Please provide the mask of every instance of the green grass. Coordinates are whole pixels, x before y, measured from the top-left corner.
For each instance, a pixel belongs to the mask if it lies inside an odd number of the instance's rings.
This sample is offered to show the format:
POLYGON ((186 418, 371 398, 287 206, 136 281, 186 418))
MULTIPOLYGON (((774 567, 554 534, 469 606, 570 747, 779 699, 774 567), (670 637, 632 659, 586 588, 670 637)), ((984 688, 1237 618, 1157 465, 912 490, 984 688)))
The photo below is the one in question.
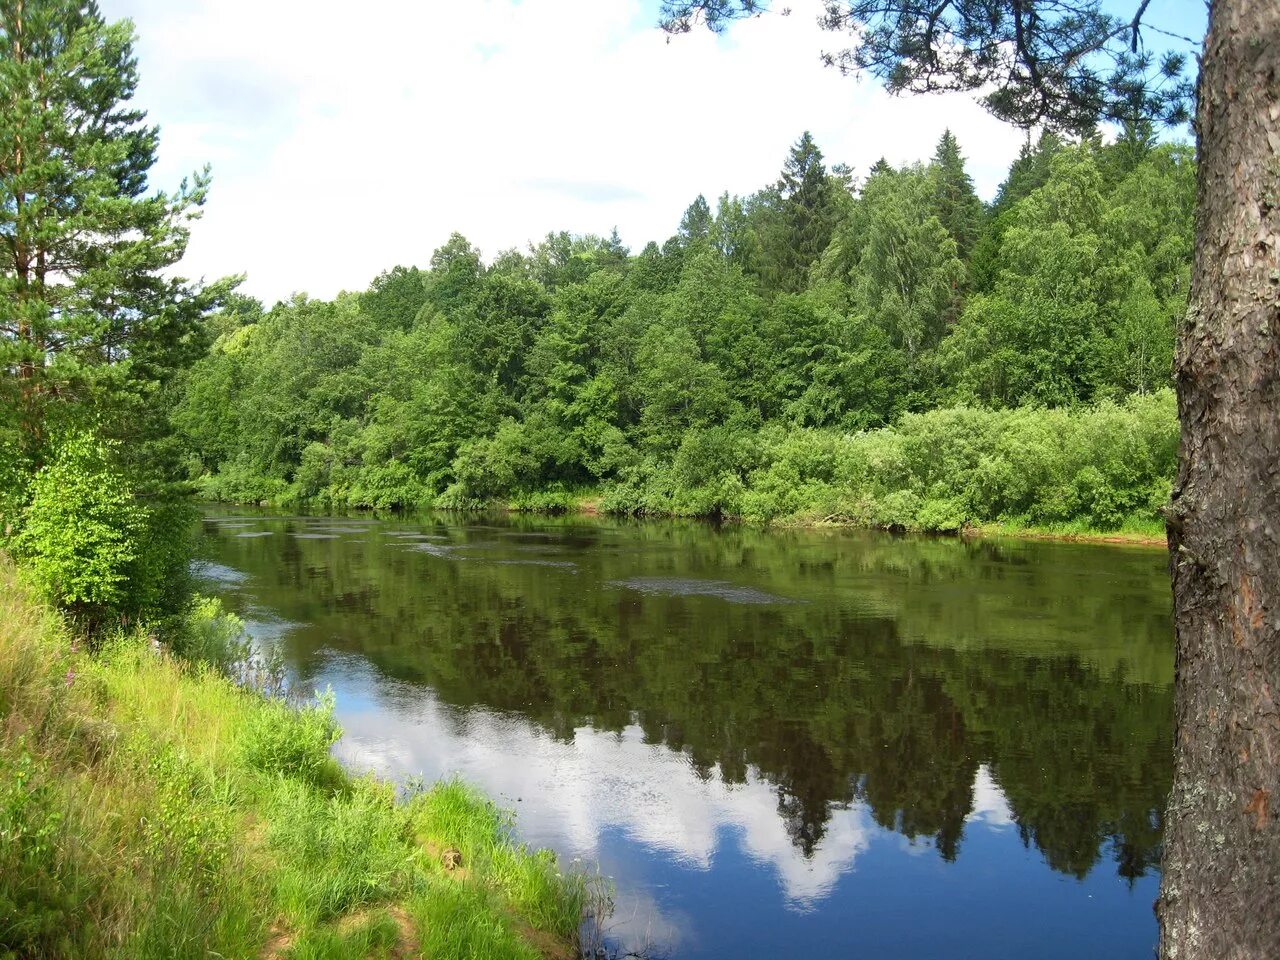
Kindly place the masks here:
POLYGON ((476 886, 440 881, 413 901, 408 908, 416 928, 423 931, 422 950, 424 956, 455 957, 471 960, 498 960, 502 958, 519 958, 523 960, 536 960, 542 955, 533 943, 523 937, 513 925, 505 921, 500 908, 496 907, 492 893, 476 886))
MULTIPOLYGON (((409 956, 519 958, 570 954, 590 890, 580 874, 562 875, 553 855, 514 843, 509 816, 459 781, 450 781, 400 798, 389 784, 347 775, 328 755, 337 732, 329 699, 297 709, 235 685, 210 665, 172 656, 140 632, 116 637, 93 654, 79 648, 59 616, 36 601, 13 566, 0 555, 0 958, 290 958, 298 960, 409 956), (440 855, 451 848, 461 852, 461 867, 446 870, 440 855)), ((204 604, 187 630, 206 636, 215 610, 204 604)))
POLYGON ((601 493, 599 487, 567 488, 555 485, 542 490, 521 492, 514 495, 507 499, 506 508, 512 512, 540 514, 560 514, 592 511, 600 499, 601 493))

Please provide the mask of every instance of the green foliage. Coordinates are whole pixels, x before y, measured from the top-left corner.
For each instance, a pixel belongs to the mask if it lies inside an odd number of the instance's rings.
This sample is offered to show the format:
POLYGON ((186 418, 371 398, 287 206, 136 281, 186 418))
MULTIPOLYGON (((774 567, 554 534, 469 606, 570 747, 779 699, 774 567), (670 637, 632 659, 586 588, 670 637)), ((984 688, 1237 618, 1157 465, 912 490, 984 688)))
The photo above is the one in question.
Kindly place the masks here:
POLYGON ((955 398, 997 406, 1025 404, 1066 405, 1093 398, 1147 392, 1171 384, 1174 318, 1184 309, 1191 242, 1190 211, 1195 188, 1187 175, 1191 163, 1176 150, 1163 148, 1109 190, 1095 148, 1087 146, 1056 151, 1048 162, 1048 180, 1015 204, 999 225, 999 262, 989 291, 972 298, 938 354, 955 398), (1162 187, 1152 192, 1152 177, 1160 178, 1162 187))
POLYGON ((174 653, 192 663, 205 665, 228 673, 237 665, 247 661, 253 650, 242 620, 234 614, 225 611, 220 600, 214 597, 197 597, 192 602, 182 627, 173 632, 170 646, 174 653))
POLYGON ((803 518, 854 523, 892 529, 949 532, 985 523, 1100 531, 1120 530, 1159 531, 1176 461, 1178 426, 1173 391, 1166 391, 1076 410, 951 408, 906 415, 893 427, 853 434, 817 429, 766 429, 756 434, 716 429, 690 432, 669 464, 650 459, 603 493, 602 506, 611 512, 700 516, 738 516, 757 521, 803 518))
POLYGON ((45 595, 93 633, 111 620, 177 615, 184 609, 191 587, 188 571, 193 511, 187 504, 161 500, 145 506, 135 493, 136 485, 120 468, 118 446, 83 432, 72 433, 57 447, 54 459, 31 479, 30 501, 24 508, 22 528, 14 540, 15 551, 24 558, 45 595))
POLYGON ((58 849, 63 833, 63 817, 57 808, 55 792, 43 781, 47 774, 23 740, 18 741, 12 756, 0 753, 0 956, 6 960, 43 954, 67 947, 66 930, 78 903, 76 897, 67 889, 65 871, 58 849))
POLYGON ((21 523, 21 514, 29 496, 30 472, 20 455, 16 432, 0 433, 0 542, 6 541, 16 533, 21 523))
MULTIPOLYGON (((276 956, 339 960, 412 955, 419 944, 463 938, 484 947, 479 955, 510 959, 540 956, 525 938, 529 927, 571 949, 585 898, 582 880, 558 875, 553 857, 521 848, 510 841, 509 818, 473 794, 459 807, 456 783, 398 798, 391 785, 347 776, 327 755, 335 735, 331 697, 300 711, 236 683, 218 672, 157 650, 143 631, 123 633, 91 655, 74 647, 58 613, 37 603, 10 563, 0 556, 0 698, 6 722, 0 725, 0 957, 90 960, 276 956), (485 838, 462 874, 448 874, 438 854, 466 838, 485 838), (427 816, 443 804, 457 814, 446 818, 427 816)), ((192 620, 221 620, 213 605, 203 605, 192 620)))
POLYGON ((957 246, 957 252, 961 259, 967 258, 982 231, 986 214, 983 204, 976 194, 970 177, 966 171, 958 142, 949 129, 942 134, 928 170, 933 186, 935 215, 957 246))
POLYGON ((91 624, 99 624, 112 614, 132 612, 138 608, 131 581, 137 572, 148 523, 148 513, 136 500, 130 482, 114 465, 112 447, 88 434, 74 434, 60 446, 55 460, 34 476, 31 499, 25 511, 23 528, 15 543, 48 598, 91 624))
POLYGON ((805 288, 811 265, 820 258, 830 241, 840 212, 839 192, 843 185, 829 175, 823 163, 823 154, 807 130, 790 150, 777 184, 760 195, 756 202, 761 215, 758 230, 760 249, 757 261, 762 277, 768 285, 781 291, 797 291, 805 288))
MULTIPOLYGON (((174 414, 195 488, 208 499, 347 507, 572 509, 575 491, 598 490, 604 510, 770 518, 812 513, 897 527, 941 529, 1021 515, 1027 522, 1101 524, 1103 518, 1149 517, 1146 500, 1126 494, 1110 506, 1085 474, 1059 510, 982 498, 968 489, 1020 459, 961 460, 956 470, 988 470, 944 491, 915 486, 910 471, 882 475, 851 499, 846 490, 866 449, 885 453, 916 427, 909 415, 937 411, 940 423, 980 417, 976 409, 1076 408, 1157 393, 1170 386, 1174 322, 1186 305, 1195 169, 1187 147, 1156 144, 1138 128, 1112 146, 1045 135, 1022 151, 989 211, 976 198, 957 139, 944 132, 931 163, 897 169, 881 161, 860 184, 843 168, 828 170, 811 136, 800 137, 777 182, 748 197, 696 198, 670 239, 630 257, 615 239, 552 233, 526 251, 505 251, 487 267, 467 239, 454 234, 423 269, 398 267, 376 278, 368 291, 326 303, 298 297, 261 315, 246 307, 210 321, 211 350, 187 376, 174 414), (808 443, 837 450, 845 477, 792 477, 773 453, 782 433, 799 428, 808 443)), ((1096 461, 1109 489, 1131 489, 1096 461)), ((1082 410, 1072 423, 1101 424, 1082 410)))
POLYGON ((8 0, 0 6, 0 101, 6 104, 0 124, 0 228, 11 250, 0 269, 0 399, 25 455, 39 463, 50 435, 93 418, 107 435, 130 441, 134 457, 162 462, 167 411, 160 394, 174 373, 203 350, 198 319, 231 288, 226 282, 203 288, 167 274, 184 254, 191 224, 208 192, 207 170, 170 193, 148 191, 147 176, 156 159, 159 133, 131 103, 138 81, 130 22, 106 23, 95 3, 71 0, 21 4, 8 0))
POLYGON ((919 168, 886 172, 872 176, 864 188, 859 214, 849 225, 855 236, 850 245, 861 248, 850 278, 852 305, 882 328, 892 341, 913 361, 921 351, 937 346, 951 318, 964 277, 964 267, 958 256, 958 242, 938 217, 934 178, 929 170, 919 168))
MULTIPOLYGON (((1137 117, 1178 125, 1189 121, 1194 84, 1186 75, 1189 58, 1183 53, 1169 50, 1157 58, 1144 44, 1140 32, 1148 4, 1141 4, 1131 21, 1128 10, 1114 12, 1101 0, 971 0, 928 7, 914 0, 837 0, 826 4, 819 22, 823 28, 858 38, 849 48, 822 54, 823 60, 844 72, 867 73, 884 82, 890 92, 980 91, 983 104, 996 116, 1026 129, 1038 126, 1087 133, 1101 120, 1124 121, 1137 117)), ((686 33, 699 23, 718 33, 732 20, 757 16, 769 6, 762 0, 662 0, 660 24, 668 33, 686 33)))
POLYGON ((335 767, 329 751, 341 733, 333 717, 334 698, 332 692, 325 692, 315 705, 297 709, 280 700, 268 700, 244 725, 240 743, 241 756, 246 766, 264 773, 296 778, 312 785, 333 779, 335 767))
POLYGON ((171 497, 157 498, 146 503, 146 524, 139 542, 138 558, 131 572, 131 602, 135 616, 153 619, 184 617, 191 599, 194 585, 190 573, 190 563, 194 547, 193 543, 197 512, 189 502, 171 497))

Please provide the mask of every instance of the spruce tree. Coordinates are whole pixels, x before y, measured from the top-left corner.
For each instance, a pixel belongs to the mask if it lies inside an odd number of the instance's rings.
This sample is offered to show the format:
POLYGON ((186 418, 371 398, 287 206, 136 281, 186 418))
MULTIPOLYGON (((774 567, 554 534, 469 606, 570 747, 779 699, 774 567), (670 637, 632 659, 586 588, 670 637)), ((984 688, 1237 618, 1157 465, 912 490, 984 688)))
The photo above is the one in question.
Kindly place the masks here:
POLYGON ((713 219, 709 206, 704 196, 700 194, 685 211, 682 217, 678 230, 678 235, 683 243, 687 246, 691 246, 707 239, 713 219))
POLYGON ((964 161, 957 140, 947 128, 939 140, 931 166, 931 174, 934 186, 936 216, 956 241, 960 258, 965 260, 977 240, 982 224, 984 208, 965 169, 964 161))
POLYGON ((819 259, 830 241, 835 228, 838 212, 835 195, 836 186, 823 163, 823 154, 806 130, 791 149, 774 189, 775 207, 766 235, 765 280, 771 286, 783 291, 796 291, 805 288, 810 267, 819 259))

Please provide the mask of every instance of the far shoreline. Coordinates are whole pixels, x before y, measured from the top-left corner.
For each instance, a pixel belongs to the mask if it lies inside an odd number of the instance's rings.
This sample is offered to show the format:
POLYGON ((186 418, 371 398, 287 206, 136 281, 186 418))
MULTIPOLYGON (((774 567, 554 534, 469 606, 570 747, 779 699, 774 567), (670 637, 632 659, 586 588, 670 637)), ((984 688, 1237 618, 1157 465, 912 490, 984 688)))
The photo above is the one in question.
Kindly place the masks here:
POLYGON ((799 515, 758 522, 732 516, 693 516, 674 513, 633 513, 609 511, 601 508, 601 497, 594 493, 551 508, 534 508, 516 503, 500 502, 464 509, 456 507, 401 507, 385 509, 306 502, 284 503, 195 498, 196 503, 280 509, 299 509, 309 512, 411 515, 420 510, 479 515, 492 512, 531 516, 619 517, 640 520, 691 520, 768 529, 840 529, 953 538, 961 540, 989 540, 1006 539, 1160 549, 1168 549, 1167 536, 1140 530, 1060 530, 995 522, 984 522, 950 530, 931 530, 881 526, 835 516, 799 515))

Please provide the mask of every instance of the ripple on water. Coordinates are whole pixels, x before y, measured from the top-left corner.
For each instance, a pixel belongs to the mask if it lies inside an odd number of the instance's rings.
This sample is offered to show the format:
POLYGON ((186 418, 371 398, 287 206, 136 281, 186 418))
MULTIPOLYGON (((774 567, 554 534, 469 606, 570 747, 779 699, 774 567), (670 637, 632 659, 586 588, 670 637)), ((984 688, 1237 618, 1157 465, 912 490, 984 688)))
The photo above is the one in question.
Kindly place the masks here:
POLYGON ((724 581, 671 577, 636 577, 628 579, 609 581, 609 585, 637 591, 648 595, 665 596, 708 596, 739 604, 792 604, 798 601, 724 581))
POLYGON ((495 565, 536 566, 577 570, 577 564, 570 561, 561 561, 534 559, 507 559, 494 561, 495 565))
POLYGON ((248 579, 247 574, 228 566, 211 561, 193 560, 190 565, 192 574, 201 579, 215 583, 226 585, 234 585, 242 583, 248 579))
POLYGON ((244 532, 233 535, 237 538, 254 538, 265 537, 273 535, 273 531, 253 531, 249 532, 244 532))
POLYGON ((435 557, 455 559, 465 559, 456 555, 457 547, 428 542, 402 544, 406 549, 427 554, 435 557))

